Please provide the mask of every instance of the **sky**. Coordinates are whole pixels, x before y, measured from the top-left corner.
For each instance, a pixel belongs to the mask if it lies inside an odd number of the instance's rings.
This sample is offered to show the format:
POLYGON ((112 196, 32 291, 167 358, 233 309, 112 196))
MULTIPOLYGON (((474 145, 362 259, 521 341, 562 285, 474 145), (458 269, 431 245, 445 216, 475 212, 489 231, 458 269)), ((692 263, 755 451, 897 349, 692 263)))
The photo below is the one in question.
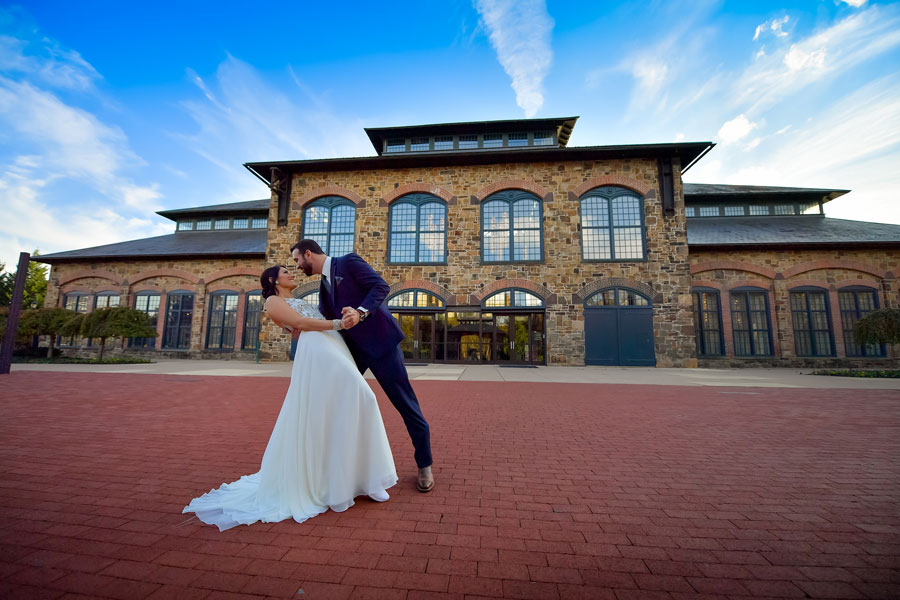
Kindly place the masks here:
POLYGON ((246 162, 374 155, 363 128, 459 121, 580 116, 568 146, 711 141, 718 145, 683 177, 688 182, 851 189, 851 193, 826 205, 828 217, 900 224, 900 4, 862 0, 580 2, 513 0, 306 3, 272 1, 251 12, 246 3, 231 2, 6 1, 0 0, 0 260, 13 270, 20 251, 56 252, 170 233, 175 226, 154 211, 269 197, 268 189, 241 165, 246 162))

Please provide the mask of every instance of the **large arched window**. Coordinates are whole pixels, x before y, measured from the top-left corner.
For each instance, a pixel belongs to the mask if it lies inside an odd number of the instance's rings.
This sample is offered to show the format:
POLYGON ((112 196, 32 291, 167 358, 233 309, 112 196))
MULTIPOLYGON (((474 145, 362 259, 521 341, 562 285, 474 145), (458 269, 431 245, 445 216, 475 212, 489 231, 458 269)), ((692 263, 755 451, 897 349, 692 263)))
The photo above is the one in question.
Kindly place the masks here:
POLYGON ((120 305, 120 296, 119 292, 109 291, 100 292, 95 295, 94 302, 94 309, 115 307, 120 305))
POLYGON ((530 292, 520 289, 507 289, 495 293, 485 298, 482 304, 484 308, 526 308, 531 309, 544 307, 544 302, 541 298, 530 292))
POLYGON ((624 188, 612 186, 604 186, 589 191, 580 199, 580 209, 582 233, 582 252, 584 261, 626 261, 643 260, 645 256, 644 212, 643 199, 635 192, 624 188))
POLYGON ((247 350, 257 350, 259 342, 259 336, 261 325, 261 315, 263 304, 262 292, 258 290, 247 293, 244 314, 244 331, 242 339, 242 349, 247 350))
POLYGON ((719 294, 718 290, 706 288, 693 288, 692 293, 697 354, 697 356, 724 356, 723 332, 721 326, 721 310, 719 294))
POLYGON ((611 287, 599 291, 588 298, 585 302, 585 307, 611 307, 615 306, 620 307, 646 307, 651 305, 650 300, 644 295, 629 288, 611 287))
POLYGON ((404 290, 390 297, 387 301, 387 305, 389 309, 397 309, 401 310, 412 309, 424 309, 429 310, 438 309, 442 309, 445 305, 443 300, 432 293, 422 290, 404 290))
POLYGON ((207 348, 215 350, 234 350, 237 321, 238 293, 231 291, 217 291, 210 294, 208 306, 207 348))
POLYGON ((831 321, 828 303, 828 293, 825 289, 811 287, 807 288, 795 288, 790 291, 790 301, 795 347, 796 356, 832 356, 834 352, 832 340, 831 321))
POLYGON ((165 327, 162 348, 167 349, 185 350, 190 348, 191 327, 193 315, 194 301, 194 294, 188 291, 180 290, 167 293, 167 299, 165 327))
POLYGON ((519 190, 506 190, 490 195, 482 205, 482 258, 484 263, 513 262, 540 262, 543 258, 542 213, 542 202, 535 194, 519 190))
MULTIPOLYGON (((146 291, 137 293, 134 298, 134 309, 145 313, 150 321, 151 326, 156 327, 158 318, 161 297, 159 293, 150 291, 146 291)), ((132 338, 129 345, 134 348, 154 348, 156 345, 156 338, 132 338)))
POLYGON ((853 329, 856 322, 867 314, 879 308, 876 289, 860 286, 841 288, 838 293, 839 299, 841 322, 846 354, 848 356, 885 356, 885 345, 879 344, 862 346, 855 343, 853 329))
POLYGON ((765 289, 749 288, 737 288, 730 291, 731 313, 735 356, 772 356, 773 348, 768 293, 765 289))
POLYGON ((438 198, 429 194, 417 193, 404 196, 392 202, 389 214, 389 263, 424 264, 437 264, 446 263, 447 212, 446 204, 438 198))
MULTIPOLYGON (((85 313, 89 311, 90 296, 84 292, 71 292, 64 295, 63 300, 63 308, 79 313, 85 313)), ((70 336, 60 339, 60 346, 75 346, 81 344, 81 338, 70 336)))
POLYGON ((344 255, 353 251, 354 247, 356 207, 350 200, 337 196, 327 196, 318 199, 308 205, 304 211, 302 232, 301 238, 315 240, 327 255, 336 257, 344 255))

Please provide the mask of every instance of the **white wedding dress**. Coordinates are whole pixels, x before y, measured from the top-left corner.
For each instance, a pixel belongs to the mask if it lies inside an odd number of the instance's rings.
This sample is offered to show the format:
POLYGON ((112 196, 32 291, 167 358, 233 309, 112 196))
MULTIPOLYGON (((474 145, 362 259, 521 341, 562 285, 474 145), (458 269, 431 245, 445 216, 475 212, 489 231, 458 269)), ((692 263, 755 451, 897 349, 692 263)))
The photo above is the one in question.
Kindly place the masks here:
MULTIPOLYGON (((290 518, 302 522, 330 509, 341 512, 353 505, 355 496, 380 493, 397 483, 396 470, 375 395, 359 372, 345 343, 337 331, 305 332, 299 336, 289 388, 266 449, 258 472, 225 484, 191 501, 182 513, 194 512, 200 520, 224 530, 240 524, 281 521, 290 518)), ((317 308, 300 299, 287 299, 288 305, 304 317, 323 318, 317 308)))

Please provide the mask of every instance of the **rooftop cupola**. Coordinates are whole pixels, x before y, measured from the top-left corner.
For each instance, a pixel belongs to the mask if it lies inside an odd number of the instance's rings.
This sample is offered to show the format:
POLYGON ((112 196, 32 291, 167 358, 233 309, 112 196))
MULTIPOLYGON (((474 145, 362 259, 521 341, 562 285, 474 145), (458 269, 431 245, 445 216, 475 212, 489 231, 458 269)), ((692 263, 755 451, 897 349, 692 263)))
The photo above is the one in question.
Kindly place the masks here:
POLYGON ((487 152, 498 149, 565 148, 578 116, 560 118, 528 119, 448 123, 364 129, 379 155, 387 155, 407 153, 464 152, 487 152))

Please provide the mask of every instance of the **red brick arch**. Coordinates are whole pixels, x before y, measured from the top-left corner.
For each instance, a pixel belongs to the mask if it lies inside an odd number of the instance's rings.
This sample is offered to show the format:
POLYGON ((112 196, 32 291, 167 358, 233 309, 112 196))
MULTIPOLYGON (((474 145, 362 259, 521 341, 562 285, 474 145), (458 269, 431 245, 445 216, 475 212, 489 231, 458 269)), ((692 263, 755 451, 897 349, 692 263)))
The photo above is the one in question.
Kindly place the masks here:
POLYGON ((692 275, 698 273, 715 270, 732 270, 743 271, 760 275, 769 279, 775 279, 776 275, 776 271, 770 268, 757 265, 749 262, 726 260, 713 260, 700 262, 691 265, 690 269, 692 275))
POLYGON ((400 197, 412 193, 427 193, 438 197, 449 203, 453 200, 454 195, 445 189, 433 184, 419 182, 415 182, 398 186, 384 195, 383 199, 386 204, 389 204, 400 197))
POLYGON ((482 201, 492 194, 502 190, 511 189, 517 189, 527 191, 533 193, 542 199, 547 199, 551 194, 550 190, 532 181, 528 181, 523 179, 506 179, 488 185, 479 190, 475 195, 478 200, 482 201))
POLYGON ((78 279, 95 277, 112 281, 119 285, 122 285, 124 279, 114 273, 104 270, 91 270, 88 269, 77 271, 59 280, 58 285, 61 286, 78 279))
POLYGON ((417 289, 428 291, 444 301, 445 305, 452 305, 457 303, 456 295, 452 294, 448 289, 444 287, 427 280, 419 279, 395 283, 391 285, 387 296, 388 298, 402 291, 417 289))
POLYGON ((261 275, 262 270, 244 266, 238 266, 217 271, 203 278, 207 284, 226 277, 233 276, 244 275, 258 277, 261 275))
POLYGON ((571 190, 576 199, 594 188, 606 186, 621 186, 632 190, 645 197, 652 188, 646 184, 633 178, 622 175, 603 175, 594 177, 588 179, 571 190))
POLYGON ((301 209, 307 204, 319 198, 326 196, 339 196, 347 199, 358 205, 364 202, 364 199, 356 193, 344 187, 333 184, 328 184, 303 193, 295 202, 301 209))
POLYGON ((606 277, 591 281, 574 294, 573 299, 573 303, 578 304, 582 304, 591 296, 595 293, 601 290, 614 287, 623 287, 631 289, 640 293, 647 297, 654 304, 660 304, 663 300, 661 294, 657 293, 650 285, 636 281, 626 277, 606 277))
POLYGON ((815 270, 836 269, 852 270, 870 274, 882 279, 886 276, 886 271, 873 265, 857 261, 842 259, 821 259, 819 260, 811 261, 798 264, 783 271, 783 275, 786 279, 799 274, 815 270))
POLYGON ((161 268, 142 272, 130 279, 130 283, 132 284, 152 278, 157 277, 164 277, 164 276, 180 278, 195 284, 200 283, 200 278, 193 274, 185 270, 170 268, 161 268))
POLYGON ((518 279, 502 279, 493 281, 483 287, 484 288, 472 294, 472 300, 476 303, 480 304, 490 295, 501 290, 509 288, 520 288, 531 292, 543 299, 546 306, 552 305, 557 303, 557 295, 545 287, 530 280, 517 278, 518 279))
POLYGON ((206 289, 207 293, 211 293, 221 291, 231 291, 239 294, 243 294, 260 289, 258 285, 254 283, 247 286, 242 286, 231 283, 218 283, 210 285, 206 289))
POLYGON ((728 291, 742 287, 756 287, 771 292, 773 288, 773 283, 770 281, 747 279, 749 280, 731 280, 726 283, 726 288, 728 291))
POLYGON ((713 280, 696 280, 691 280, 691 288, 698 287, 715 289, 721 292, 726 290, 725 286, 721 282, 713 280))
POLYGON ((850 278, 837 281, 832 285, 839 290, 846 287, 859 286, 872 288, 880 291, 881 287, 881 282, 873 279, 851 279, 850 278))
POLYGON ((787 281, 787 288, 789 291, 801 287, 813 287, 827 290, 831 290, 835 289, 834 285, 825 280, 805 279, 787 281))

